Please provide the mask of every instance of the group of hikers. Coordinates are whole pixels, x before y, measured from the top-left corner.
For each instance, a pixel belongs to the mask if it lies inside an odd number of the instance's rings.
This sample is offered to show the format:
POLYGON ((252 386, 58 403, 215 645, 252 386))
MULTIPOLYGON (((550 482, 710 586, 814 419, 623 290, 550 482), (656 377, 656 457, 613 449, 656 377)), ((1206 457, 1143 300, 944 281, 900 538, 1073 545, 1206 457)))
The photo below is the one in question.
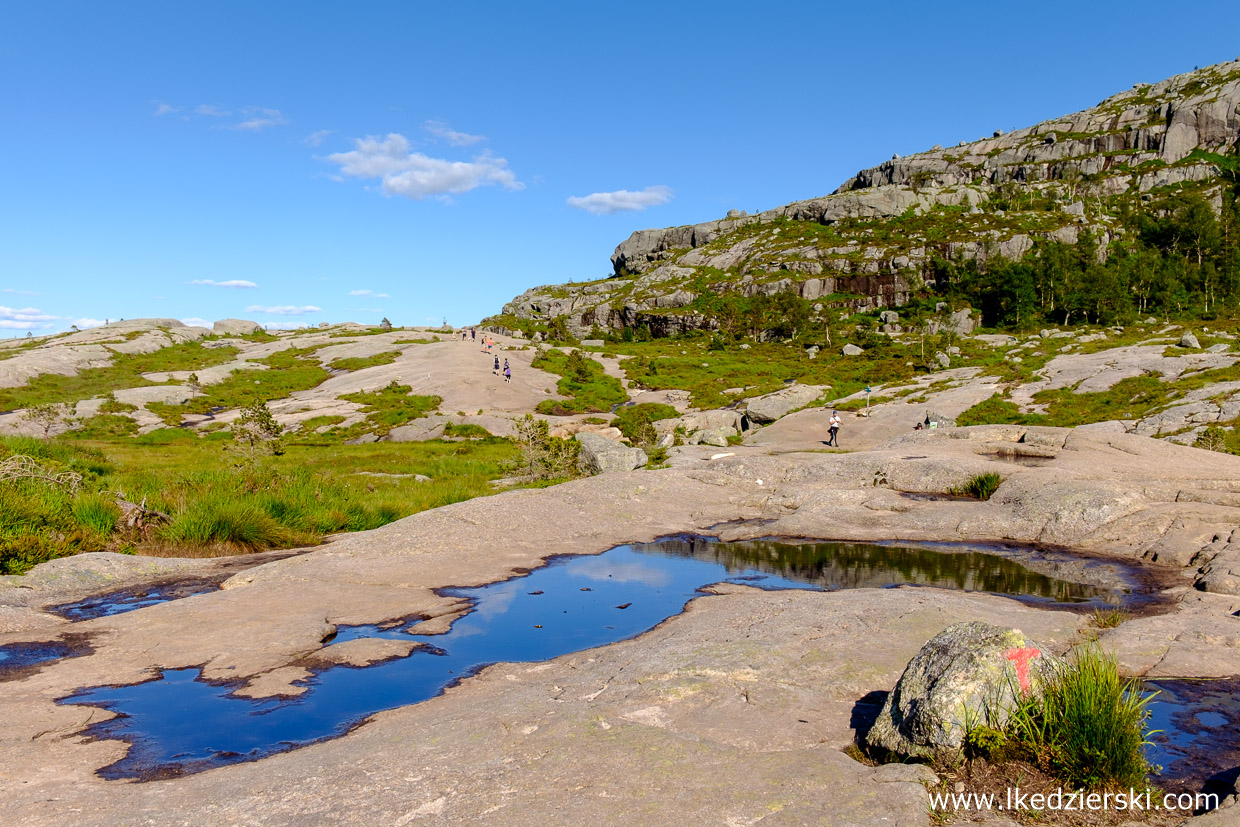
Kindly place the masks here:
MULTIPOLYGON (((505 383, 511 383, 512 372, 508 359, 504 358, 501 370, 499 355, 495 353, 493 364, 493 374, 504 378, 505 383)), ((482 338, 482 352, 490 354, 494 351, 495 344, 494 339, 484 334, 482 338)), ((472 328, 468 330, 461 329, 461 342, 477 340, 477 331, 472 328)))

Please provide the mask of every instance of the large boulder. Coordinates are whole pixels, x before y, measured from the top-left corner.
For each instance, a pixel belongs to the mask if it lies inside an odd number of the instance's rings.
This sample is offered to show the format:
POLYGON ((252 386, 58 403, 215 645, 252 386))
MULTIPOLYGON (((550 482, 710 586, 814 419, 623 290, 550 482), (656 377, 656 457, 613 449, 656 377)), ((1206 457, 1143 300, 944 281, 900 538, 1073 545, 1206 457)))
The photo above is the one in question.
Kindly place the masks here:
POLYGON ((901 755, 927 758, 957 754, 962 749, 967 729, 983 725, 1001 729, 1022 695, 1037 691, 1060 668, 1063 662, 1017 629, 1007 629, 980 622, 964 622, 949 627, 930 640, 909 663, 866 738, 867 745, 901 755))
POLYGON ((822 388, 818 386, 794 385, 793 386, 749 401, 747 407, 747 413, 750 420, 759 424, 763 424, 775 421, 796 409, 804 407, 816 401, 822 394, 822 388))
POLYGON ((579 466, 585 472, 592 474, 612 472, 627 472, 643 466, 649 461, 644 451, 638 448, 632 448, 621 443, 595 433, 584 432, 577 434, 576 438, 580 445, 579 466))
POLYGON ((719 447, 727 447, 729 444, 728 438, 735 435, 735 432, 728 429, 704 429, 693 432, 689 437, 687 442, 691 445, 702 444, 719 447))
POLYGON ((948 319, 946 325, 950 329, 960 335, 970 335, 978 325, 976 320, 971 317, 972 310, 966 307, 951 314, 948 319))
POLYGON ((247 335, 259 332, 263 329, 260 325, 253 321, 234 319, 225 319, 214 322, 213 327, 213 332, 217 335, 247 335))
POLYGON ((700 430, 717 430, 721 429, 730 431, 729 436, 738 433, 743 430, 746 424, 744 417, 739 411, 724 409, 713 409, 684 415, 673 419, 661 420, 655 423, 655 428, 660 434, 672 431, 681 426, 689 433, 700 430))

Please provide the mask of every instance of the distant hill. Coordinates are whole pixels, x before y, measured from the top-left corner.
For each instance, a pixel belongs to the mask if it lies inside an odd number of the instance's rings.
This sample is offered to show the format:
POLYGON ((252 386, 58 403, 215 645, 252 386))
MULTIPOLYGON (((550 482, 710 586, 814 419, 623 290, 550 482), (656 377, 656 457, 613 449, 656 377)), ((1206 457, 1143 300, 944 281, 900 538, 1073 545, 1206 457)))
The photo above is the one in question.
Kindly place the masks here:
POLYGON ((1240 59, 1152 83, 1139 83, 1089 109, 1012 132, 889 160, 859 172, 831 194, 752 215, 733 210, 725 218, 696 225, 637 231, 614 250, 614 276, 598 281, 532 288, 508 303, 488 324, 529 334, 553 325, 579 337, 601 331, 641 330, 657 336, 697 329, 720 330, 737 335, 788 336, 799 332, 780 319, 795 318, 803 329, 824 324, 841 313, 900 306, 919 296, 937 295, 980 306, 989 324, 1022 325, 1040 318, 1059 322, 1117 320, 1125 314, 1192 310, 1206 314, 1240 294, 1235 205, 1240 129, 1240 59), (1117 272, 1127 260, 1129 273, 1092 273, 1103 262, 1117 272), (1012 275, 1005 266, 1022 261, 1032 272, 1012 275), (1108 283, 1101 293, 1090 286, 1098 279, 1108 283), (1140 267, 1128 259, 1145 255, 1140 267))

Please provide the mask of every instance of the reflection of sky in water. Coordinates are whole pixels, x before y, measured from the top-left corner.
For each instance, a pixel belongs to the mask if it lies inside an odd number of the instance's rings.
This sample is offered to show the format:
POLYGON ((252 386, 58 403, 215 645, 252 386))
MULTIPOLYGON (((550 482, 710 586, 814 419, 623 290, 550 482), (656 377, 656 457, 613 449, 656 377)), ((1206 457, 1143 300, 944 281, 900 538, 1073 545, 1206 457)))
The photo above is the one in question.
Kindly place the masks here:
MULTIPOLYGON (((680 540, 666 546, 619 547, 597 556, 557 557, 525 576, 481 587, 443 589, 440 593, 470 602, 471 610, 441 635, 410 635, 401 627, 358 626, 339 629, 338 643, 363 637, 394 637, 429 644, 405 657, 362 668, 327 667, 304 682, 309 691, 293 699, 274 699, 258 702, 229 695, 233 687, 205 685, 196 669, 166 670, 159 680, 126 687, 87 689, 64 702, 96 704, 126 715, 87 729, 96 737, 130 739, 132 746, 127 757, 100 772, 107 778, 138 777, 154 769, 193 772, 285 751, 339 735, 376 712, 426 700, 485 665, 498 662, 536 662, 630 638, 650 630, 678 612, 707 585, 728 581, 770 588, 823 588, 821 569, 801 563, 781 568, 770 559, 771 544, 765 544, 760 567, 738 555, 729 558, 726 545, 680 540)), ((881 559, 901 557, 898 551, 886 548, 881 559)), ((794 553, 804 558, 805 548, 784 546, 794 553)), ((894 582, 907 582, 907 574, 893 573, 894 582)))
POLYGON ((1148 704, 1150 715, 1147 726, 1152 732, 1145 750, 1147 761, 1160 769, 1159 776, 1164 782, 1175 781, 1196 789, 1202 780, 1234 768, 1240 748, 1234 738, 1236 724, 1240 722, 1240 700, 1235 691, 1235 681, 1154 680, 1145 683, 1148 692, 1158 691, 1148 704))
POLYGON ((619 561, 599 556, 581 559, 572 569, 574 575, 597 581, 613 580, 621 583, 635 582, 658 588, 666 587, 671 579, 671 575, 661 567, 652 563, 640 560, 628 561, 619 561))

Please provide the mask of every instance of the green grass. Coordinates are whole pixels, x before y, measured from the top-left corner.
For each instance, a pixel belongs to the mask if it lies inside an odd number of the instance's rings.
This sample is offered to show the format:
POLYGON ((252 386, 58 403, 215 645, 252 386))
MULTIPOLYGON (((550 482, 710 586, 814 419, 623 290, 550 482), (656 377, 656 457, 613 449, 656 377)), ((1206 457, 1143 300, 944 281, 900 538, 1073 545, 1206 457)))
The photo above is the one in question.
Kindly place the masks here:
POLYGON ((343 395, 342 399, 363 405, 362 412, 367 415, 369 430, 381 434, 386 434, 393 428, 423 417, 437 409, 442 401, 442 397, 411 395, 411 386, 398 384, 394 381, 383 389, 373 392, 362 392, 343 395))
POLYGON ((568 353, 553 348, 536 356, 532 363, 533 367, 562 376, 557 385, 558 392, 570 398, 563 400, 545 400, 537 406, 537 412, 553 415, 567 415, 579 413, 605 412, 629 399, 618 378, 607 375, 599 362, 582 355, 580 351, 574 350, 568 353))
POLYGON ((975 425, 1008 423, 1015 424, 1024 424, 1026 417, 1020 410, 1018 406, 1004 398, 1002 394, 996 394, 991 397, 976 404, 959 415, 956 419, 957 425, 962 427, 975 425))
POLYGON ((750 397, 785 388, 789 379, 804 384, 832 386, 826 397, 836 399, 853 394, 867 386, 907 382, 922 371, 907 363, 914 360, 914 348, 893 342, 878 342, 879 346, 859 357, 845 357, 826 350, 812 361, 800 346, 775 343, 754 343, 744 350, 734 343, 724 343, 722 351, 708 336, 687 337, 617 344, 612 347, 623 357, 621 365, 628 379, 639 387, 651 389, 682 389, 690 392, 693 406, 704 409, 724 407, 742 396, 750 397), (725 389, 746 388, 742 394, 724 394, 725 389))
POLYGON ((1218 383, 1240 380, 1240 366, 1233 365, 1190 375, 1165 383, 1156 373, 1123 379, 1105 392, 1077 393, 1069 388, 1039 391, 1033 398, 1035 402, 1046 406, 1046 414, 1024 414, 1002 394, 997 394, 965 411, 957 419, 957 425, 994 424, 1003 423, 1068 427, 1110 420, 1132 420, 1144 418, 1173 403, 1190 392, 1218 383))
POLYGON ((49 403, 71 403, 90 398, 109 395, 116 389, 147 386, 158 384, 142 378, 142 374, 177 371, 194 371, 231 361, 236 358, 238 350, 232 347, 206 348, 199 342, 189 342, 166 347, 149 354, 115 355, 112 366, 85 370, 72 377, 43 373, 21 387, 0 389, 0 410, 11 410, 49 403))
POLYGON ((257 400, 266 401, 284 398, 297 391, 312 389, 327 379, 330 373, 312 356, 318 347, 282 350, 257 362, 271 368, 267 370, 243 370, 232 373, 224 382, 204 387, 203 394, 186 404, 186 412, 203 413, 215 406, 227 409, 242 407, 257 400))
POLYGON ((346 417, 339 415, 326 415, 309 418, 301 423, 298 433, 303 434, 314 434, 318 428, 335 426, 346 420, 346 417))
POLYGON ((401 355, 401 351, 387 351, 368 357, 354 357, 335 359, 328 365, 332 370, 355 371, 366 368, 390 364, 401 355))
POLYGON ((1010 718, 1007 734, 1026 748, 1042 767, 1075 788, 1098 789, 1141 788, 1150 769, 1142 751, 1147 739, 1148 704, 1151 696, 1144 695, 1139 679, 1120 677, 1116 658, 1092 644, 1076 650, 1067 666, 1043 688, 1042 695, 1029 695, 1010 718))
POLYGON ((82 489, 74 493, 36 480, 0 483, 0 574, 20 573, 45 560, 86 551, 115 550, 181 556, 224 554, 318 542, 325 534, 374 528, 416 512, 494 492, 488 481, 504 476, 516 453, 510 441, 491 437, 462 442, 378 443, 370 445, 291 444, 282 456, 269 458, 256 468, 246 467, 226 433, 203 438, 183 429, 162 429, 137 438, 98 442, 0 437, 0 459, 15 453, 28 454, 52 470, 72 470, 83 475, 82 489), (118 490, 131 502, 146 500, 148 506, 171 516, 170 522, 142 533, 116 528, 118 490), (411 478, 362 475, 368 471, 407 475, 411 478), (412 480, 418 473, 431 478, 431 483, 412 480))
POLYGON ((984 501, 989 499, 1002 482, 1002 477, 998 473, 990 472, 974 476, 961 486, 950 489, 948 493, 958 496, 965 496, 984 501))

